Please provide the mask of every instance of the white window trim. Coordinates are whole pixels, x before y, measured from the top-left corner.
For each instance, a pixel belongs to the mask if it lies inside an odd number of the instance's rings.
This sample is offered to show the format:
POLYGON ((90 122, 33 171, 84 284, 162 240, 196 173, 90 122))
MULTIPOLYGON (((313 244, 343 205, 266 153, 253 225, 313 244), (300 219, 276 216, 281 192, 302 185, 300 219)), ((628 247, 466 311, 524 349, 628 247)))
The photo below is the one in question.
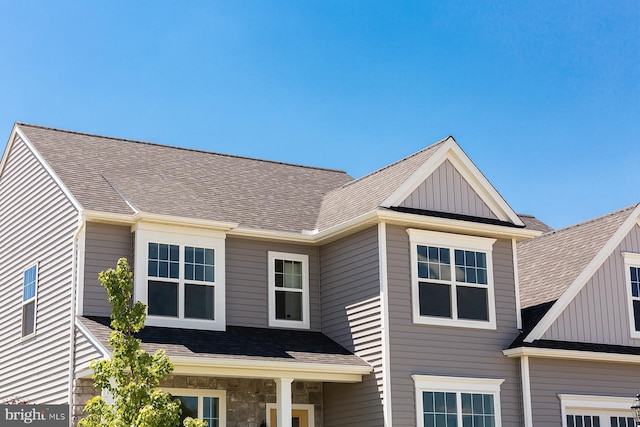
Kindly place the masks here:
POLYGON ((268 254, 268 285, 269 325, 271 327, 295 328, 302 329, 310 329, 309 288, 309 256, 305 254, 299 254, 269 251, 268 254), (275 260, 278 259, 302 262, 302 321, 290 320, 276 319, 276 301, 275 294, 276 290, 275 281, 275 260))
POLYGON ((628 412, 628 416, 632 416, 630 407, 635 403, 635 398, 626 396, 626 397, 599 396, 591 395, 558 394, 561 404, 562 427, 567 427, 566 415, 572 415, 573 412, 578 412, 583 411, 580 415, 600 415, 609 416, 615 414, 608 414, 607 411, 613 411, 628 412))
MULTIPOLYGON (((458 409, 461 404, 460 393, 474 393, 489 394, 493 395, 494 399, 495 427, 501 427, 501 418, 500 387, 504 379, 473 378, 465 377, 435 376, 433 375, 412 375, 415 388, 416 415, 417 427, 424 427, 424 419, 423 415, 424 411, 422 392, 455 392, 457 395, 458 409)), ((458 410, 458 424, 462 426, 462 414, 458 410)))
MULTIPOLYGON (((482 237, 462 235, 415 229, 407 229, 410 240, 410 251, 412 294, 412 301, 413 323, 420 324, 462 327, 480 329, 496 329, 495 297, 492 250, 496 239, 482 237), (487 303, 488 321, 463 319, 456 319, 432 316, 420 316, 419 283, 422 279, 418 277, 417 245, 444 247, 452 250, 456 249, 469 250, 486 253, 487 271, 487 303)), ((452 310, 455 303, 455 293, 452 291, 452 310)), ((461 281, 456 284, 465 285, 461 281)))
POLYGON ((29 266, 22 271, 21 280, 21 288, 20 297, 21 303, 20 314, 21 318, 20 327, 20 331, 21 341, 26 341, 36 336, 37 326, 38 297, 39 277, 40 270, 38 261, 30 263, 29 266), (36 271, 35 278, 35 293, 33 297, 26 301, 24 301, 24 276, 25 272, 35 267, 36 271), (34 306, 33 333, 22 335, 24 324, 24 306, 32 302, 33 300, 34 306))
POLYGON ((219 231, 203 229, 196 229, 174 226, 143 223, 139 223, 134 227, 135 237, 135 263, 134 274, 135 278, 134 299, 148 305, 148 257, 148 242, 181 245, 180 258, 180 282, 184 275, 183 246, 192 246, 210 248, 214 249, 215 274, 214 279, 214 320, 184 318, 184 287, 179 287, 178 298, 178 317, 147 315, 146 324, 151 326, 178 327, 205 330, 225 330, 226 324, 225 298, 226 293, 225 284, 225 234, 219 231))
POLYGON ((204 413, 203 409, 203 398, 206 397, 218 398, 219 402, 219 406, 220 418, 219 427, 226 427, 226 390, 195 389, 189 388, 163 388, 162 390, 169 393, 173 396, 196 397, 198 398, 198 418, 202 419, 204 413))
MULTIPOLYGON (((314 404, 295 404, 290 405, 292 410, 306 410, 309 415, 309 427, 315 427, 315 423, 314 404)), ((271 410, 273 409, 277 410, 277 403, 266 403, 266 416, 267 424, 269 424, 271 410)))
POLYGON ((631 338, 640 339, 640 331, 636 331, 633 304, 633 298, 631 292, 630 283, 631 285, 630 267, 640 267, 640 254, 636 253, 623 252, 625 273, 625 281, 624 288, 627 302, 630 333, 631 338))

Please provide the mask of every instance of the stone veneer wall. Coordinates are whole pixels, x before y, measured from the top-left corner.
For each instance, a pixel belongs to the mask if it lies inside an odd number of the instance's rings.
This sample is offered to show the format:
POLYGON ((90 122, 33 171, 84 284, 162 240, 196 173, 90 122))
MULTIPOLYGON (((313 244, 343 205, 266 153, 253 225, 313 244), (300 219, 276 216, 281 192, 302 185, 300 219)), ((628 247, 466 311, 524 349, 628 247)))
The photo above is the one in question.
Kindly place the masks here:
MULTIPOLYGON (((251 379, 187 376, 172 376, 161 383, 161 388, 185 388, 222 390, 226 391, 227 420, 226 427, 260 427, 264 421, 269 422, 266 411, 266 404, 271 403, 276 403, 276 385, 273 380, 265 379, 251 379)), ((323 384, 315 382, 296 382, 292 383, 292 404, 314 404, 314 427, 323 427, 322 401, 323 403, 323 384)), ((83 415, 84 404, 98 392, 94 389, 92 379, 76 379, 74 390, 73 421, 74 427, 83 415)))

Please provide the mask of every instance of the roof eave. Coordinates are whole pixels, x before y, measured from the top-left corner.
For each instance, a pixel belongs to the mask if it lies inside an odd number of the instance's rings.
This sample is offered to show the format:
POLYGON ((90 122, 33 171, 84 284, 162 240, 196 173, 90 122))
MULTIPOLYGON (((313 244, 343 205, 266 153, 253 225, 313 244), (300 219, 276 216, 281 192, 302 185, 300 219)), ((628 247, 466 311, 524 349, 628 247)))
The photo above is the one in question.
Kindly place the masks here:
POLYGON ((511 358, 532 357, 560 359, 573 360, 595 361, 604 362, 629 363, 633 363, 640 364, 640 355, 587 351, 573 350, 555 349, 531 347, 522 346, 503 350, 504 355, 511 358))

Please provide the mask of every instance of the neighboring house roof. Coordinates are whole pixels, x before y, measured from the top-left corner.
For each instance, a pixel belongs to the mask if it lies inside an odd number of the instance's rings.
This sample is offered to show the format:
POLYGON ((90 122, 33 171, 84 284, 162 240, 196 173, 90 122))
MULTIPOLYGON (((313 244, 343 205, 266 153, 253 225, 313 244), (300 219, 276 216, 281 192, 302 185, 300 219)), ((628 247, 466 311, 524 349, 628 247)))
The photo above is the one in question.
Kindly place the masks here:
MULTIPOLYGON (((321 333, 311 331, 261 328, 233 326, 227 326, 226 331, 213 331, 146 326, 136 335, 142 342, 140 347, 151 354, 158 350, 163 349, 171 359, 183 357, 209 359, 244 360, 282 362, 297 364, 314 364, 342 366, 352 366, 356 368, 370 368, 367 363, 321 333)), ((111 331, 109 317, 77 317, 86 330, 106 348, 111 331)))
POLYGON ((534 216, 525 214, 518 214, 518 215, 524 224, 526 228, 539 231, 546 233, 554 230, 548 225, 544 223, 534 216))
POLYGON ((606 215, 598 218, 546 233, 539 237, 518 243, 518 267, 521 303, 523 308, 535 306, 557 300, 592 260, 628 217, 636 206, 632 206, 606 215))
POLYGON ((353 179, 343 171, 296 165, 121 139, 72 132, 24 124, 17 125, 79 202, 84 209, 117 214, 133 214, 135 209, 150 213, 239 223, 241 227, 298 232, 314 229, 322 197, 331 190, 353 179))
MULTIPOLYGON (((620 242, 637 222, 640 211, 640 205, 634 205, 589 221, 546 233, 539 237, 518 243, 518 264, 520 295, 522 308, 523 328, 522 334, 512 343, 511 348, 523 346, 572 350, 597 351, 605 351, 601 344, 577 343, 561 341, 554 342, 541 339, 546 330, 574 298, 620 242)), ((615 352, 628 353, 624 346, 611 346, 606 352, 615 352)))

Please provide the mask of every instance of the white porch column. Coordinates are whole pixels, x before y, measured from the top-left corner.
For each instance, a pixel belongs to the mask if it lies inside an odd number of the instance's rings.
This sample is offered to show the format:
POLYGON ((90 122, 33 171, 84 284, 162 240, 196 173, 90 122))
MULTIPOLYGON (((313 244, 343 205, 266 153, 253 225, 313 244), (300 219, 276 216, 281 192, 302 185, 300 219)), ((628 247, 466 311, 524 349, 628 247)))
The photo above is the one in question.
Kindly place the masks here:
POLYGON ((277 427, 292 427, 292 386, 293 378, 275 378, 276 388, 277 418, 277 427))

